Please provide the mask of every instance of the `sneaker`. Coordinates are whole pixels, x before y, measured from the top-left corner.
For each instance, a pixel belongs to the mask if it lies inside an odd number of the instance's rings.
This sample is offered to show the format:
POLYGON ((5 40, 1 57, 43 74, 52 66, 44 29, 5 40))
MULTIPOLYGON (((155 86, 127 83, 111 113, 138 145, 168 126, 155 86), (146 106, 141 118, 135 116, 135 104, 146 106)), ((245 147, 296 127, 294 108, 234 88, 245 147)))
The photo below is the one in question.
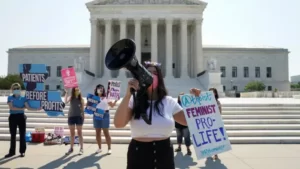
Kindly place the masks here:
POLYGON ((180 152, 181 151, 181 147, 177 147, 179 148, 175 149, 175 152, 180 152))
POLYGON ((107 153, 109 156, 112 152, 112 150, 110 148, 107 153))
POLYGON ((16 154, 10 153, 6 155, 5 154, 4 158, 9 158, 14 156, 16 154))
POLYGON ((25 157, 25 153, 21 153, 20 156, 21 157, 25 157))
POLYGON ((95 153, 97 154, 102 152, 101 148, 100 150, 99 148, 95 153))
POLYGON ((71 147, 66 154, 67 155, 71 154, 73 151, 73 149, 71 147))
POLYGON ((79 152, 80 155, 84 154, 83 153, 83 149, 81 148, 79 152))

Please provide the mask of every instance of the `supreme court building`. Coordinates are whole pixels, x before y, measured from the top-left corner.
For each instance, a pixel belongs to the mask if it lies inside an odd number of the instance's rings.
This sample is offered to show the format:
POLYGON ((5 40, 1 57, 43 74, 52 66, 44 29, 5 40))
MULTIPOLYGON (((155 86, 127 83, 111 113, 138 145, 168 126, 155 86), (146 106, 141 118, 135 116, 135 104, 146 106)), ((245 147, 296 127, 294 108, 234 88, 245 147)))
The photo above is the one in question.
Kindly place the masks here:
POLYGON ((91 41, 90 45, 84 46, 76 46, 72 45, 64 46, 29 46, 13 48, 8 50, 9 60, 8 73, 16 73, 18 68, 18 64, 27 63, 45 63, 50 74, 46 88, 52 90, 59 89, 60 71, 63 67, 74 66, 80 75, 82 90, 87 92, 97 84, 100 83, 106 85, 108 80, 112 79, 124 81, 124 88, 127 80, 130 76, 125 70, 113 71, 108 70, 105 66, 104 61, 106 53, 113 44, 119 40, 125 38, 133 39, 136 43, 136 57, 142 63, 149 60, 161 63, 161 67, 166 80, 166 84, 171 94, 175 96, 180 92, 186 92, 189 87, 197 87, 206 90, 210 87, 216 87, 222 91, 230 90, 243 91, 245 85, 249 82, 254 80, 261 81, 267 86, 266 90, 272 90, 277 89, 283 91, 289 91, 288 56, 289 51, 283 48, 265 47, 217 46, 206 46, 202 44, 202 26, 204 22, 203 16, 207 3, 199 0, 95 0, 86 4, 90 13, 91 35, 91 41), (89 70, 95 76, 91 79, 83 78, 85 76, 83 69, 89 70), (74 65, 67 65, 70 63, 75 59, 74 65))

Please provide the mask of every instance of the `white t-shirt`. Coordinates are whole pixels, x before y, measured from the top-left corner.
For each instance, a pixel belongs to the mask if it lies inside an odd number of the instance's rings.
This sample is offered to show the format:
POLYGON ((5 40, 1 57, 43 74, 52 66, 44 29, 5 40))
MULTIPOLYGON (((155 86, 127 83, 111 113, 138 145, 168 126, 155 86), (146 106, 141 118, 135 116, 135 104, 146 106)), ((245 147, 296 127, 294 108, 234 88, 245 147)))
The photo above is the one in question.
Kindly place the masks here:
MULTIPOLYGON (((171 97, 167 96, 162 100, 163 108, 160 108, 160 112, 162 113, 164 117, 163 117, 157 113, 154 105, 155 101, 152 101, 153 106, 152 109, 152 125, 148 125, 142 118, 138 119, 134 119, 134 117, 132 118, 130 122, 131 130, 131 134, 132 138, 159 138, 170 137, 175 125, 173 115, 183 110, 181 106, 171 97)), ((131 97, 129 103, 129 108, 133 109, 133 97, 131 97)), ((149 117, 150 109, 150 105, 147 110, 148 117, 149 117)), ((150 101, 149 101, 149 105, 152 102, 150 101)))
POLYGON ((109 102, 107 98, 103 98, 102 100, 102 97, 100 102, 96 107, 96 108, 101 109, 107 111, 105 110, 109 110, 109 107, 108 102, 109 102))

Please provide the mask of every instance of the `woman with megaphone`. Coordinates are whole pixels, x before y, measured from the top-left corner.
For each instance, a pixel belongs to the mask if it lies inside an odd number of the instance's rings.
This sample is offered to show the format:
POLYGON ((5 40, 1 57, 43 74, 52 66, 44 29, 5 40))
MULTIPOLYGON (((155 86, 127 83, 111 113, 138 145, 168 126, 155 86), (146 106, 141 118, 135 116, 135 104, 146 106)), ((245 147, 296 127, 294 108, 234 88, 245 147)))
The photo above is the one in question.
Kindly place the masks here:
MULTIPOLYGON (((115 128, 124 128, 129 122, 131 126, 131 133, 132 139, 129 145, 127 156, 127 169, 175 169, 174 160, 174 153, 173 146, 170 140, 170 137, 174 128, 174 121, 186 126, 187 124, 182 107, 170 96, 167 95, 167 90, 165 86, 163 76, 161 71, 160 64, 151 62, 145 62, 145 68, 152 74, 153 82, 146 92, 140 94, 139 101, 141 104, 134 105, 131 89, 132 88, 139 92, 144 92, 139 90, 139 84, 138 80, 134 79, 129 80, 126 94, 118 108, 115 114, 114 121, 115 128), (142 117, 142 112, 146 112, 147 116, 151 119, 151 125, 147 124, 142 117)), ((201 91, 198 89, 192 88, 189 93, 199 96, 201 91)))

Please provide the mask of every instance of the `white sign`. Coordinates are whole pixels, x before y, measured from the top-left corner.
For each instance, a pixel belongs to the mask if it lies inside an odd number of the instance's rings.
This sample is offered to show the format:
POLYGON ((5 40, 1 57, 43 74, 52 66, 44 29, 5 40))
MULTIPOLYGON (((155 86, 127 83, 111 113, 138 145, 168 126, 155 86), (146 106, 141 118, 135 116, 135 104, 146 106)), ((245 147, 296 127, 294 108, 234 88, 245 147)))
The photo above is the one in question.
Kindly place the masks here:
POLYGON ((56 136, 60 136, 63 137, 64 135, 64 127, 59 126, 55 126, 54 129, 54 133, 56 136))
POLYGON ((107 99, 110 100, 119 100, 120 98, 121 82, 122 81, 118 81, 110 80, 108 82, 107 95, 107 99))
POLYGON ((209 92, 201 92, 201 94, 198 98, 193 95, 181 95, 181 104, 184 109, 185 118, 186 118, 193 143, 198 160, 205 158, 210 157, 217 154, 231 150, 231 145, 227 135, 217 103, 213 94, 210 90, 209 92))

